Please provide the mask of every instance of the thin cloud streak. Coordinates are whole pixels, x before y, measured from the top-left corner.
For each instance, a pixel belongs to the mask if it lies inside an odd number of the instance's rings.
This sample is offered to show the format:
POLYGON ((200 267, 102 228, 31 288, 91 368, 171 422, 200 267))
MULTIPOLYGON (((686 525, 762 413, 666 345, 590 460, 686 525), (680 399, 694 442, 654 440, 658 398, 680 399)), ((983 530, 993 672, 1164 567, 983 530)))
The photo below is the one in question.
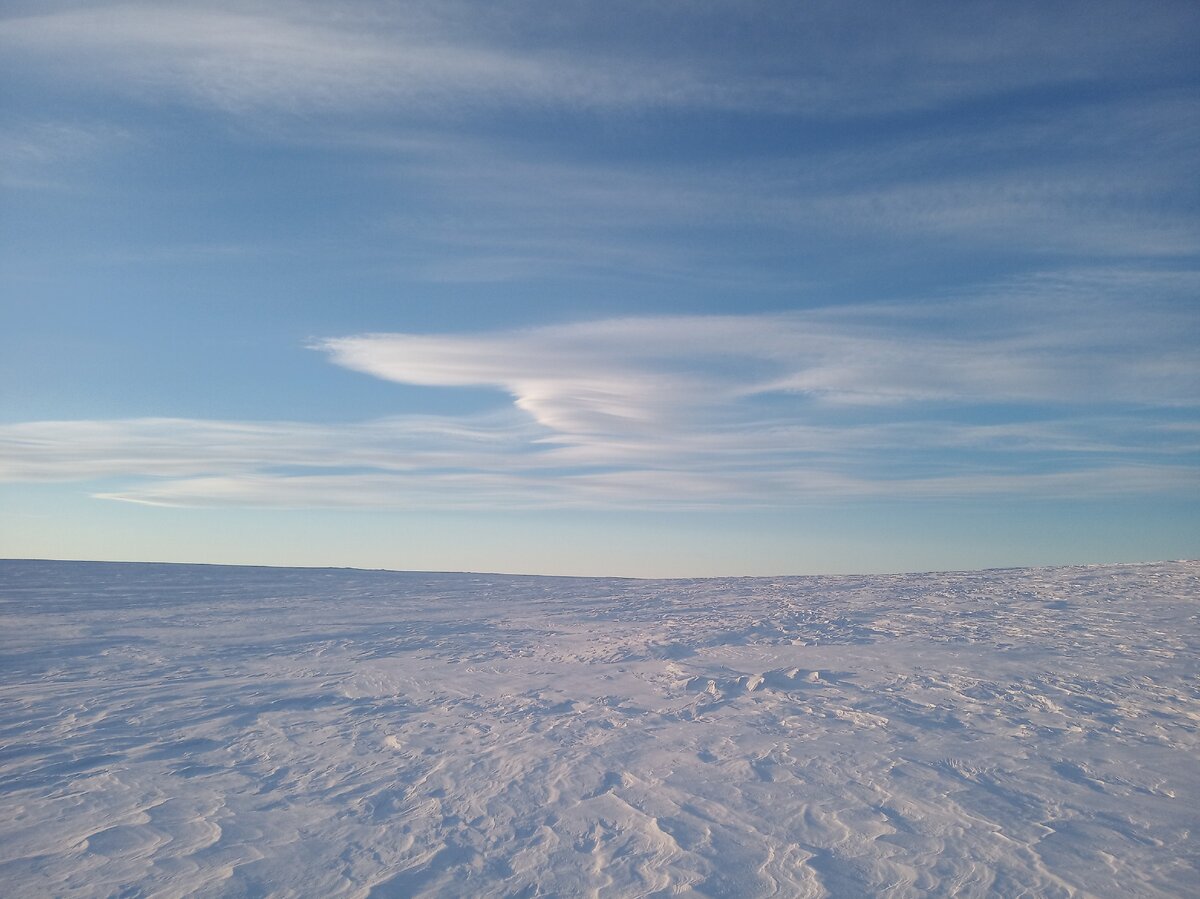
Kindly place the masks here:
POLYGON ((455 31, 428 13, 402 19, 383 14, 384 8, 360 17, 319 15, 301 5, 262 7, 260 13, 235 12, 207 3, 185 7, 125 4, 15 18, 0 23, 0 39, 28 54, 58 57, 104 71, 113 87, 135 94, 171 94, 238 114, 265 107, 284 111, 317 110, 336 114, 348 106, 374 108, 399 106, 440 116, 498 102, 525 105, 564 104, 612 107, 675 105, 736 108, 771 90, 726 84, 648 57, 618 65, 605 56, 575 58, 548 51, 521 51, 455 31))
POLYGON ((1037 474, 986 474, 871 481, 819 470, 783 471, 755 477, 653 470, 563 476, 554 478, 479 473, 399 475, 266 475, 220 476, 173 480, 125 490, 95 493, 96 498, 163 507, 368 508, 422 510, 642 509, 785 508, 805 503, 865 499, 944 499, 977 496, 1060 498, 1194 494, 1200 487, 1200 475, 1192 466, 1114 466, 1037 474))
POLYGON ((367 468, 381 473, 499 472, 552 480, 561 475, 599 469, 647 470, 660 477, 667 459, 673 470, 715 479, 793 467, 800 458, 815 466, 850 468, 874 463, 879 455, 902 450, 961 450, 1003 456, 1016 466, 1031 455, 1076 455, 1164 460, 1200 452, 1200 429, 1193 423, 1162 424, 1147 417, 1083 417, 1074 420, 1023 422, 1000 425, 967 425, 940 420, 834 426, 760 420, 756 427, 645 436, 626 433, 599 438, 570 437, 538 427, 521 414, 505 414, 462 419, 431 417, 396 418, 340 425, 315 425, 290 422, 236 422, 186 419, 134 419, 28 422, 0 426, 0 481, 19 482, 91 480, 116 477, 175 478, 214 474, 247 475, 266 470, 297 468, 328 471, 337 476, 367 468))
POLYGON ((264 469, 294 467, 333 469, 365 468, 402 471, 449 466, 494 464, 508 452, 521 453, 543 433, 518 415, 502 414, 468 420, 414 416, 340 425, 322 425, 293 422, 238 422, 169 418, 29 422, 0 425, 0 481, 48 481, 105 478, 116 476, 167 477, 219 472, 246 474, 264 469))
POLYGON ((1055 116, 1052 125, 1037 117, 980 121, 938 137, 887 132, 867 146, 849 143, 756 160, 753 166, 731 168, 721 156, 661 165, 556 159, 526 146, 492 146, 461 137, 370 152, 380 168, 382 191, 418 189, 428 206, 404 204, 388 225, 405 246, 422 248, 406 266, 413 275, 436 281, 501 281, 579 273, 757 285, 769 269, 776 287, 782 286, 778 258, 813 255, 844 240, 867 241, 861 252, 945 253, 945 249, 1027 254, 1034 266, 1044 267, 1048 258, 1083 254, 1124 264, 1133 258, 1156 260, 1185 257, 1200 250, 1200 231, 1182 199, 1181 185, 1190 183, 1200 122, 1200 104, 1173 94, 1141 102, 1115 101, 1055 116), (714 248, 703 236, 716 226, 732 237, 714 248), (1133 156, 1145 165, 1130 167, 1133 156))

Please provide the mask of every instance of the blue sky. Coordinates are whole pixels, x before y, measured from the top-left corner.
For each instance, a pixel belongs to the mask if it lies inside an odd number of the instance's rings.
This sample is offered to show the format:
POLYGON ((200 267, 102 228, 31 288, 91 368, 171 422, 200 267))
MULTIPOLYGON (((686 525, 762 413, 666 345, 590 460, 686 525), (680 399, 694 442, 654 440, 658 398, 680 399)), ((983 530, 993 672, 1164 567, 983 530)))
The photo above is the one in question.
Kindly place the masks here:
POLYGON ((636 575, 701 575, 909 570, 1200 556, 1200 8, 1193 3, 373 3, 60 3, 8 2, 0 24, 0 555, 636 575))

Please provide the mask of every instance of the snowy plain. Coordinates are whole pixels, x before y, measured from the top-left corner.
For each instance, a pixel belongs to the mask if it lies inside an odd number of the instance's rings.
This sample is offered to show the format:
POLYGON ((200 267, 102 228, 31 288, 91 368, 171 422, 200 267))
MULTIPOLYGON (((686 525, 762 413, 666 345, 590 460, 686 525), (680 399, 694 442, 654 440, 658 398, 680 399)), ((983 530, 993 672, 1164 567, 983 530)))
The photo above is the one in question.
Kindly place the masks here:
POLYGON ((1200 891, 1200 562, 943 574, 652 581, 172 565, 5 561, 0 562, 0 891, 9 896, 1032 896, 1188 896, 1200 891))

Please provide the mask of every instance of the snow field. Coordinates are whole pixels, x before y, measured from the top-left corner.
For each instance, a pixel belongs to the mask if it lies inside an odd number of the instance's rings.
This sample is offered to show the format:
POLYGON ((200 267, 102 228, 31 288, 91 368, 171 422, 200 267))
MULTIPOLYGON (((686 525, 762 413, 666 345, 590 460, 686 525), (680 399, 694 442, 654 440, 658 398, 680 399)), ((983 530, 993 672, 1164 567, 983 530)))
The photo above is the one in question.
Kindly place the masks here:
POLYGON ((644 581, 319 570, 0 561, 0 882, 9 896, 38 896, 1185 896, 1200 884, 1200 693, 1199 562, 905 576, 644 581))

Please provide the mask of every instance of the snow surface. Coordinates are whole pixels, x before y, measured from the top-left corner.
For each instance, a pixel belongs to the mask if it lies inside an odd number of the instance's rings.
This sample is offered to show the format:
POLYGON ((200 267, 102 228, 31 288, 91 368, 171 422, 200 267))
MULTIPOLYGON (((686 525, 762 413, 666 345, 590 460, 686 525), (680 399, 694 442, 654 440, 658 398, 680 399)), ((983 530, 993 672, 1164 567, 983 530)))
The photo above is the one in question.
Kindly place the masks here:
POLYGON ((9 896, 865 896, 1186 896, 1200 886, 1199 562, 905 576, 649 581, 161 565, 1 561, 0 891, 9 896))

